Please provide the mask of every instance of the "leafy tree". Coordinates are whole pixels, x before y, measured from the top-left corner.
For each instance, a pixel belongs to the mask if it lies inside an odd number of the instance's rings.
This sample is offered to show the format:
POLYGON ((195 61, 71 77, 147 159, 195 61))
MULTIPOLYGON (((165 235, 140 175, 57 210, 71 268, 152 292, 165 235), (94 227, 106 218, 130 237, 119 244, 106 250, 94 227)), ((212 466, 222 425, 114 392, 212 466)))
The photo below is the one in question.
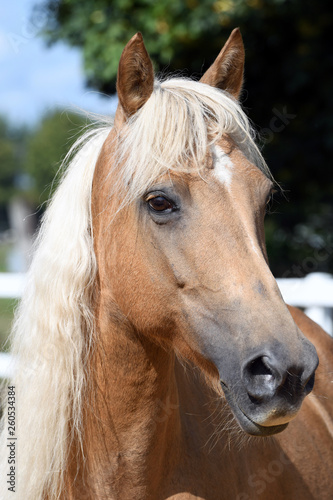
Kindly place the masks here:
POLYGON ((158 0, 96 0, 49 0, 41 6, 48 11, 50 22, 45 34, 50 43, 63 39, 73 46, 82 47, 88 84, 106 92, 115 92, 115 81, 118 63, 121 53, 128 39, 138 31, 142 31, 149 51, 159 70, 169 66, 171 70, 187 68, 191 71, 199 72, 208 53, 212 54, 221 48, 221 43, 224 38, 220 28, 224 21, 220 11, 231 1, 195 0, 158 0), (206 47, 202 42, 205 37, 209 37, 209 44, 214 50, 207 52, 206 47))
POLYGON ((6 207, 8 200, 13 191, 14 187, 15 157, 13 144, 8 137, 8 127, 4 119, 0 117, 0 166, 1 164, 0 173, 0 230, 6 229, 8 225, 6 207))
POLYGON ((18 161, 17 163, 16 139, 13 132, 4 118, 0 116, 0 166, 1 164, 0 173, 0 205, 5 205, 8 201, 15 191, 15 178, 20 168, 18 161))
POLYGON ((10 199, 20 191, 20 181, 23 168, 23 159, 28 132, 27 128, 12 128, 4 117, 0 117, 0 231, 8 229, 8 221, 7 206, 10 199))
POLYGON ((299 275, 315 270, 333 271, 332 219, 333 179, 331 167, 333 148, 333 61, 331 53, 331 34, 333 22, 333 11, 329 0, 188 0, 54 0, 45 0, 41 8, 48 13, 49 23, 44 32, 45 39, 50 43, 62 40, 83 50, 87 84, 107 93, 114 93, 117 67, 121 51, 130 37, 137 31, 141 31, 157 70, 177 70, 186 68, 189 75, 197 75, 207 68, 221 48, 232 28, 240 26, 246 49, 246 78, 243 102, 252 120, 262 132, 265 157, 275 176, 285 189, 290 203, 281 200, 273 215, 267 219, 267 240, 272 269, 278 275, 299 275), (324 246, 327 250, 327 258, 318 258, 319 253, 324 246), (293 270, 296 262, 301 268, 300 272, 293 270))
POLYGON ((25 163, 25 171, 33 181, 29 193, 30 200, 37 206, 43 205, 50 197, 52 193, 54 179, 66 154, 86 124, 86 119, 78 115, 71 113, 67 113, 58 110, 50 112, 44 116, 28 141, 25 163))
POLYGON ((42 207, 40 213, 44 210, 44 202, 49 199, 52 193, 53 181, 64 157, 71 146, 87 123, 84 117, 71 113, 67 113, 56 110, 45 115, 35 129, 17 128, 10 127, 4 118, 0 118, 0 230, 7 229, 9 224, 7 210, 8 204, 13 197, 19 197, 27 202, 33 212, 38 207, 42 207))

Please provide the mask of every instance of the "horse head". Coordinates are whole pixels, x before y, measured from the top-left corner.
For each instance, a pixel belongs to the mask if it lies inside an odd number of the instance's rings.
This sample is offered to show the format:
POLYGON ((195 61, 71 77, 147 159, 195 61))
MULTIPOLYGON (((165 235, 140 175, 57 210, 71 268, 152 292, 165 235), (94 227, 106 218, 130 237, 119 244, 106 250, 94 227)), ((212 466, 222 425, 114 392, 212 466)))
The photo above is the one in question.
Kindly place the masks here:
POLYGON ((125 47, 119 65, 117 88, 119 100, 114 127, 105 143, 96 167, 92 196, 95 250, 98 263, 100 285, 111 309, 136 332, 198 366, 221 397, 225 396, 241 428, 251 435, 266 436, 282 431, 297 414, 304 398, 312 389, 318 360, 315 348, 295 325, 269 268, 265 246, 264 218, 275 184, 254 142, 248 122, 238 102, 243 80, 244 50, 240 33, 235 29, 218 57, 199 82, 183 79, 155 80, 152 64, 140 34, 135 35, 125 47))

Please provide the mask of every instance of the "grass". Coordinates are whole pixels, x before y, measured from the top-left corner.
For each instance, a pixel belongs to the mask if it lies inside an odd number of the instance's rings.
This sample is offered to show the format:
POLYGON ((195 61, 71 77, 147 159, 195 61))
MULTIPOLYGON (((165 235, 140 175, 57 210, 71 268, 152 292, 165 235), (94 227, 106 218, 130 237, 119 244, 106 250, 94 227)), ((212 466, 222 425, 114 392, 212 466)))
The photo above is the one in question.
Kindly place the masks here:
MULTIPOLYGON (((7 341, 11 328, 13 317, 14 309, 17 303, 17 300, 8 298, 1 298, 0 301, 0 351, 4 352, 8 352, 10 347, 7 341)), ((12 249, 14 245, 10 242, 0 242, 0 272, 8 272, 7 265, 8 256, 12 249)))
POLYGON ((10 346, 6 342, 9 335, 13 318, 13 313, 17 303, 17 300, 13 299, 0 299, 0 351, 8 352, 10 346))
POLYGON ((0 245, 0 272, 6 272, 8 271, 7 267, 7 263, 8 255, 12 249, 13 247, 12 243, 8 242, 5 243, 1 242, 0 245))

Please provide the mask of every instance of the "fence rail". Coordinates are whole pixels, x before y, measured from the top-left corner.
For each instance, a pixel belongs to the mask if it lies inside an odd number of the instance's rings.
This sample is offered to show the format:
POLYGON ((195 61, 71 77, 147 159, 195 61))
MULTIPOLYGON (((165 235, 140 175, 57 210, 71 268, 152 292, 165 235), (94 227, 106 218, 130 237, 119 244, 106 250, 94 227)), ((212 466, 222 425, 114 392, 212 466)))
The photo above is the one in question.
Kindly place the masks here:
POLYGON ((27 276, 23 273, 0 273, 0 298, 20 298, 23 292, 25 282, 25 278, 27 276))
MULTIPOLYGON (((319 324, 331 335, 333 335, 333 276, 325 273, 312 273, 303 278, 281 278, 276 280, 285 302, 291 305, 303 308, 308 316, 319 324)), ((0 273, 0 298, 20 298, 22 294, 25 282, 25 274, 17 273, 0 273)), ((0 378, 10 377, 12 362, 10 354, 0 353, 0 378)))
POLYGON ((325 273, 312 273, 303 278, 294 278, 276 279, 285 302, 291 305, 304 308, 306 314, 320 325, 325 330, 331 335, 333 335, 333 276, 325 273))

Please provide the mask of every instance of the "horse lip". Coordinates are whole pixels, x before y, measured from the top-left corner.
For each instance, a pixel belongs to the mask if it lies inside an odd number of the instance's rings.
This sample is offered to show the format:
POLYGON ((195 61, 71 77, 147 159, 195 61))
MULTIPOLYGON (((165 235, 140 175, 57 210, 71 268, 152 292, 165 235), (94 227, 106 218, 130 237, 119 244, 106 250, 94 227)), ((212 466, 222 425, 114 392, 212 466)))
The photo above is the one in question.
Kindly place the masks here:
POLYGON ((220 382, 221 385, 228 403, 238 423, 242 429, 247 433, 254 436, 264 437, 273 435, 282 432, 288 425, 288 423, 281 424, 270 426, 264 426, 252 420, 237 403, 232 395, 230 390, 228 386, 221 379, 220 382))

